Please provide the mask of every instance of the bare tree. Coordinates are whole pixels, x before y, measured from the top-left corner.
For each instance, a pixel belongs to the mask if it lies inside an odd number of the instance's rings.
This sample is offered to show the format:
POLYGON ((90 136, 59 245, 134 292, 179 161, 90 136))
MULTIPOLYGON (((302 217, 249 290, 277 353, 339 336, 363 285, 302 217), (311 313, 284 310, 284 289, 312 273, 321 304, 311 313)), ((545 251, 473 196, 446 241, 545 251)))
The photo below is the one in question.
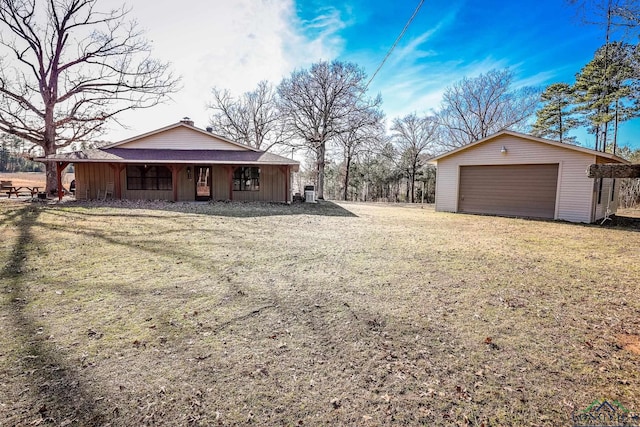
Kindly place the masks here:
POLYGON ((363 98, 366 88, 366 76, 363 70, 353 63, 333 62, 320 62, 312 65, 309 70, 299 70, 292 72, 289 78, 285 78, 278 87, 279 105, 287 131, 304 146, 312 150, 316 154, 317 194, 320 199, 324 198, 324 175, 326 148, 328 141, 349 130, 348 119, 353 111, 369 108, 377 108, 381 102, 380 96, 374 99, 363 98))
MULTIPOLYGON (((178 81, 169 70, 169 64, 150 58, 150 46, 134 23, 125 20, 129 11, 124 7, 106 12, 98 12, 95 8, 97 0, 0 0, 0 130, 20 137, 42 148, 45 156, 53 154, 76 141, 86 141, 102 132, 108 122, 116 120, 115 116, 126 110, 152 107, 167 99, 169 94, 177 90, 178 81)), ((49 162, 46 166, 48 191, 56 186, 55 164, 49 162)))
POLYGON ((527 120, 534 114, 539 101, 540 90, 526 86, 520 89, 513 89, 513 74, 509 69, 504 70, 493 70, 474 78, 464 78, 446 89, 443 97, 442 108, 438 115, 439 122, 442 124, 444 133, 442 143, 450 148, 458 147, 486 137, 503 129, 524 130, 527 126, 527 120))
POLYGON ((431 116, 419 117, 414 113, 401 118, 394 119, 391 129, 392 133, 392 137, 398 149, 403 169, 407 171, 407 177, 409 181, 408 190, 410 193, 410 201, 415 203, 415 183, 418 172, 422 166, 421 159, 435 143, 438 129, 438 122, 436 118, 431 116))
POLYGON ((375 108, 368 108, 361 110, 356 110, 349 116, 346 131, 337 135, 336 140, 341 148, 343 154, 345 165, 345 172, 343 184, 343 197, 346 201, 348 197, 348 190, 351 177, 350 174, 353 160, 360 154, 371 149, 373 144, 384 139, 385 130, 383 121, 384 117, 383 113, 379 110, 375 108))
POLYGON ((567 0, 567 2, 575 7, 578 15, 585 24, 601 26, 605 32, 605 45, 609 44, 616 35, 620 36, 625 40, 633 40, 637 35, 640 28, 640 5, 637 0, 567 0))
POLYGON ((276 94, 273 85, 266 81, 261 81, 254 91, 247 92, 236 99, 231 95, 229 91, 216 88, 212 89, 213 101, 208 105, 213 111, 210 121, 210 125, 215 132, 230 139, 267 151, 276 144, 282 143, 282 127, 276 101, 276 94))

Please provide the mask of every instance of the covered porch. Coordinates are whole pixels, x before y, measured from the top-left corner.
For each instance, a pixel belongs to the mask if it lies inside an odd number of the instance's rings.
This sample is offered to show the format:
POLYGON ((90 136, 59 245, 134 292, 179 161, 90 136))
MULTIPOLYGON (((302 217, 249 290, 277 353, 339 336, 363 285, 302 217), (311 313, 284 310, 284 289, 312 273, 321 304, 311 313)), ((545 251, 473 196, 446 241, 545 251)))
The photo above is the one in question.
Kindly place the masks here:
POLYGON ((76 198, 80 200, 110 197, 117 199, 187 201, 203 200, 265 201, 290 202, 292 198, 290 188, 292 165, 271 165, 191 163, 180 164, 170 163, 90 163, 81 162, 74 163, 76 180, 76 198))

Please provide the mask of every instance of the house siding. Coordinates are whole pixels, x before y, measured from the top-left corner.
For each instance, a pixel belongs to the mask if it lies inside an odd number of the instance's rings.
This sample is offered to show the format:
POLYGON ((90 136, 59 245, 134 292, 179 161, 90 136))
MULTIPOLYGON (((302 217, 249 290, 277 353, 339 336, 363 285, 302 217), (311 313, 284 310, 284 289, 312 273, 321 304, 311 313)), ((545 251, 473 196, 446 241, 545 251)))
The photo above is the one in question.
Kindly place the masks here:
POLYGON ((89 200, 98 198, 98 192, 101 198, 104 193, 107 182, 114 182, 114 170, 107 164, 98 164, 78 163, 74 165, 76 184, 76 200, 89 200))
MULTIPOLYGON (((284 202, 291 197, 285 193, 286 185, 285 167, 273 166, 260 166, 260 191, 233 191, 232 198, 236 201, 243 201, 284 202)), ((98 198, 98 193, 103 197, 108 182, 115 182, 115 169, 104 163, 76 163, 75 168, 76 172, 76 199, 81 200, 98 198)), ((126 168, 120 172, 121 192, 122 199, 154 200, 173 200, 173 190, 127 190, 126 168)), ((230 200, 229 166, 212 165, 212 200, 230 200)), ((182 169, 178 173, 178 201, 195 201, 195 182, 193 174, 196 165, 181 165, 182 169), (192 169, 192 177, 189 181, 186 170, 188 166, 192 169)), ((207 166, 202 163, 197 166, 207 166)), ((114 193, 110 198, 116 198, 114 193)))
POLYGON ((517 137, 512 135, 501 135, 437 161, 438 172, 436 186, 436 211, 458 212, 459 172, 460 166, 469 165, 548 164, 555 163, 559 164, 559 171, 555 218, 575 222, 592 222, 593 204, 593 180, 586 176, 587 166, 596 162, 596 156, 517 137), (500 153, 503 146, 508 150, 506 154, 500 153))
POLYGON ((214 165, 212 168, 212 200, 230 200, 229 189, 229 167, 214 165))
MULTIPOLYGON (((196 184, 194 176, 194 165, 185 165, 178 173, 178 201, 191 201, 195 200, 195 196, 196 190, 195 188, 196 184), (187 167, 191 167, 191 179, 188 179, 187 171, 187 167)), ((172 194, 167 197, 171 198, 172 194)), ((125 182, 123 178, 123 183, 125 182)))
POLYGON ((248 149, 238 145, 230 143, 218 138, 213 135, 209 135, 183 127, 179 127, 128 142, 120 145, 117 148, 142 149, 158 149, 181 150, 218 150, 247 151, 248 149))
POLYGON ((270 167, 260 166, 260 187, 259 191, 233 191, 233 201, 274 201, 285 202, 285 174, 277 167, 270 166, 270 167))

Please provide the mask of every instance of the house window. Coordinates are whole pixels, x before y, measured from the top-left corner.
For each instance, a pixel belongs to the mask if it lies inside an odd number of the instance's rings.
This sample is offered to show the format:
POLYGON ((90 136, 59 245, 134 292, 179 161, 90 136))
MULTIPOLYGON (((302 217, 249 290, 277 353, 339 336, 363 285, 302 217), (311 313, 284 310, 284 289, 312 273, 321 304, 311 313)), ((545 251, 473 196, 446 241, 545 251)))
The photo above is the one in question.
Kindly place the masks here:
POLYGON ((259 191, 259 181, 260 169, 257 167, 240 167, 235 169, 233 179, 233 191, 259 191))
POLYGON ((127 190, 172 190, 172 173, 167 167, 163 166, 127 166, 127 190))

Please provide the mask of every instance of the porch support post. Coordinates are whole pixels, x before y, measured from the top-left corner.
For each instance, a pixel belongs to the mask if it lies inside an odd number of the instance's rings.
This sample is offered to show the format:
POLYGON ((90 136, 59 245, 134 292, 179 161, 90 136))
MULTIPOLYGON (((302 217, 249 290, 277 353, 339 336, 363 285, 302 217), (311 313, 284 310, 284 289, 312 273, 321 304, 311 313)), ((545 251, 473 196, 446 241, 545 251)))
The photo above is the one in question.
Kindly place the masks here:
POLYGON ((284 174, 285 188, 285 195, 284 199, 285 203, 289 203, 289 198, 290 188, 289 190, 290 182, 290 166, 286 165, 288 166, 281 166, 279 167, 280 171, 284 174))
POLYGON ((126 165, 122 164, 117 164, 109 163, 109 165, 113 171, 114 175, 114 184, 115 198, 120 199, 122 198, 121 191, 122 187, 121 182, 121 172, 125 169, 126 165))
POLYGON ((172 198, 175 203, 178 199, 178 174, 183 167, 182 165, 170 165, 167 167, 171 170, 172 174, 172 192, 173 190, 172 198))
POLYGON ((233 177, 235 169, 235 167, 233 166, 228 166, 226 167, 228 174, 229 194, 229 200, 233 200, 233 177))
POLYGON ((64 192, 62 186, 62 179, 61 175, 63 170, 69 165, 69 162, 59 161, 56 164, 57 181, 57 185, 58 197, 59 201, 63 198, 64 192))

